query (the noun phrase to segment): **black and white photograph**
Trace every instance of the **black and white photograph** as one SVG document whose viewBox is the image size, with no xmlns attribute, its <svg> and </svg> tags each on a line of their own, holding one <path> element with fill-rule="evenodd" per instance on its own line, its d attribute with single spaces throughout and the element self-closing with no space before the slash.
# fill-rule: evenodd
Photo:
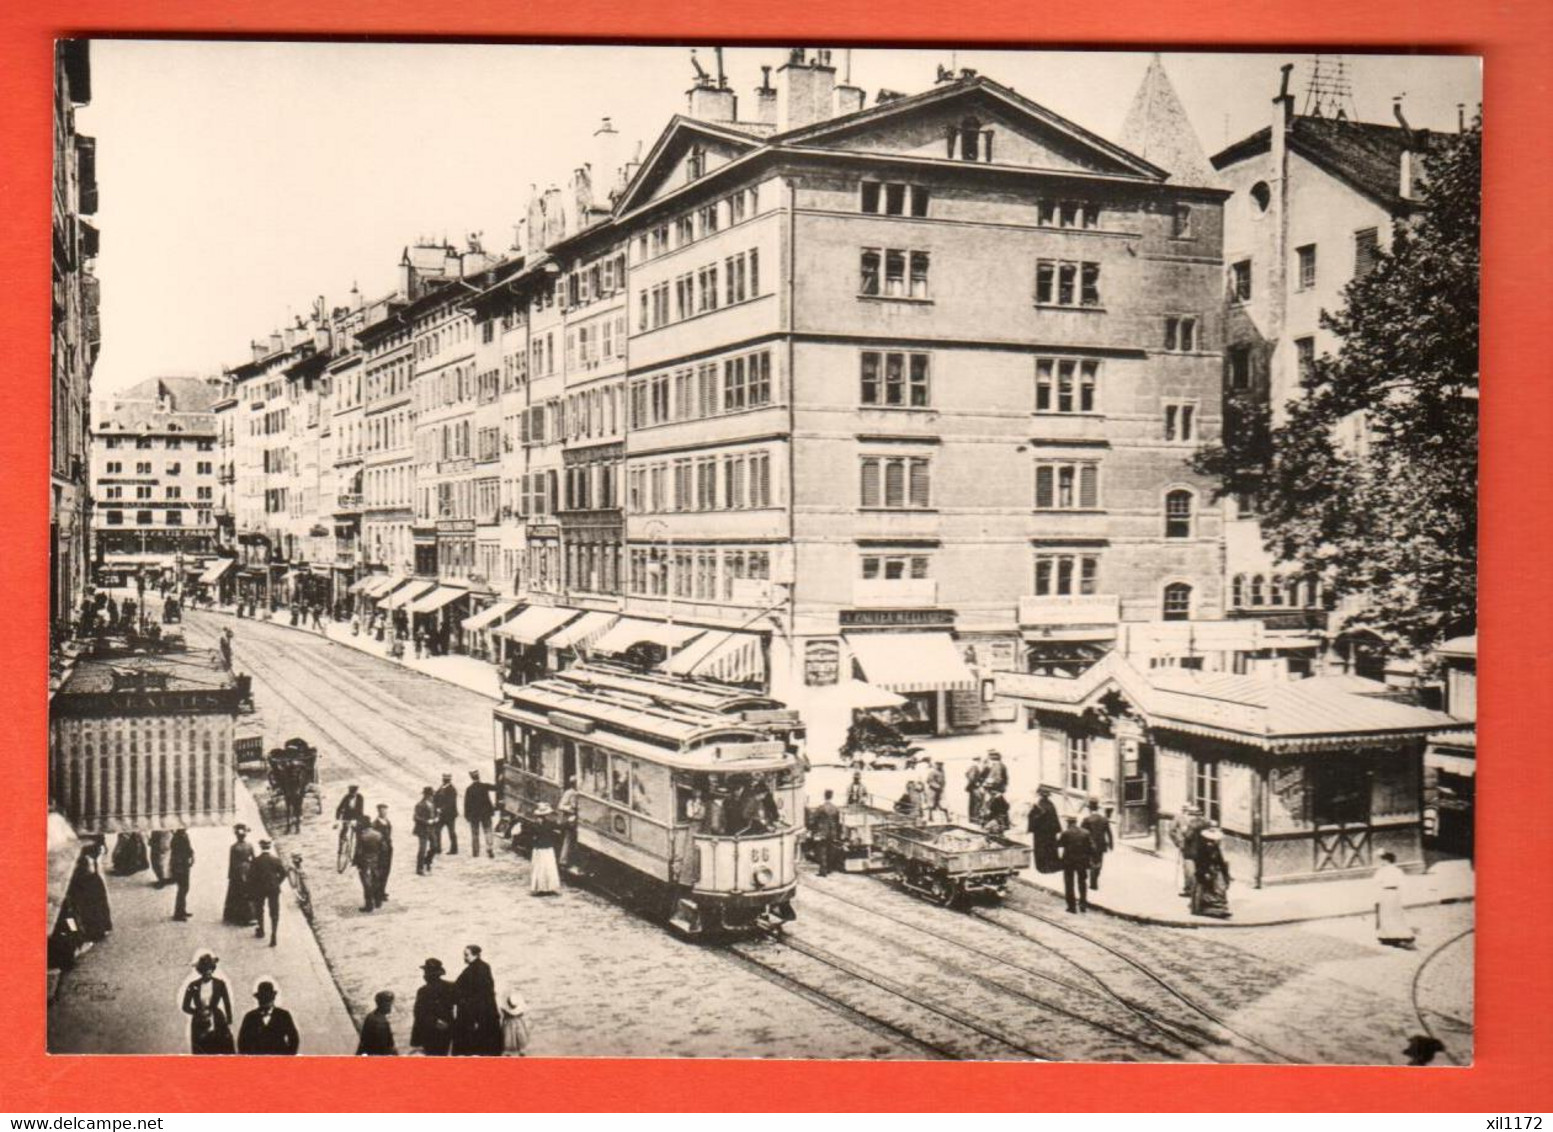
<svg viewBox="0 0 1553 1132">
<path fill-rule="evenodd" d="M 1466 54 L 1158 51 L 76 38 L 55 43 L 46 1036 L 49 1054 L 929 1060 L 1471 1066 L 1474 1059 L 1474 870 L 1482 59 Z"/>
</svg>

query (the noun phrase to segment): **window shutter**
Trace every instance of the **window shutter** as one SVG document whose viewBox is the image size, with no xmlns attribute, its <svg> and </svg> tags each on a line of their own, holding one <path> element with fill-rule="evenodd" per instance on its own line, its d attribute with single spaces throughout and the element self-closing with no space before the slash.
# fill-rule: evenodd
<svg viewBox="0 0 1553 1132">
<path fill-rule="evenodd" d="M 904 461 L 898 459 L 884 460 L 884 475 L 885 507 L 898 508 L 905 506 L 906 489 Z"/>
<path fill-rule="evenodd" d="M 910 461 L 910 501 L 912 506 L 926 508 L 930 506 L 930 494 L 929 463 L 926 459 Z"/>
<path fill-rule="evenodd" d="M 1092 509 L 1098 507 L 1098 464 L 1092 463 L 1080 464 L 1079 507 L 1087 509 Z"/>
<path fill-rule="evenodd" d="M 1055 467 L 1051 465 L 1040 465 L 1036 467 L 1035 480 L 1035 504 L 1037 508 L 1048 509 L 1054 507 L 1055 497 Z"/>
<path fill-rule="evenodd" d="M 880 504 L 879 460 L 874 459 L 865 459 L 861 465 L 861 506 L 867 508 L 877 508 Z"/>
</svg>

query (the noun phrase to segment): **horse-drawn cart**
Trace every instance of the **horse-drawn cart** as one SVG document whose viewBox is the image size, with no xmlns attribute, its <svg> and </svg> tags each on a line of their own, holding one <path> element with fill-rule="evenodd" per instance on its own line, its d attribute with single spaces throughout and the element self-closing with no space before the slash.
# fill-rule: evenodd
<svg viewBox="0 0 1553 1132">
<path fill-rule="evenodd" d="M 872 833 L 873 842 L 884 862 L 904 887 L 950 907 L 979 892 L 1003 896 L 1009 880 L 1027 865 L 1029 851 L 1019 843 L 996 834 L 953 824 L 880 824 Z"/>
<path fill-rule="evenodd" d="M 317 750 L 300 738 L 292 738 L 281 747 L 271 750 L 267 756 L 269 795 L 267 801 L 271 814 L 284 813 L 287 830 L 299 830 L 303 809 L 308 798 L 312 799 L 317 815 L 322 813 L 323 805 L 318 783 Z"/>
</svg>

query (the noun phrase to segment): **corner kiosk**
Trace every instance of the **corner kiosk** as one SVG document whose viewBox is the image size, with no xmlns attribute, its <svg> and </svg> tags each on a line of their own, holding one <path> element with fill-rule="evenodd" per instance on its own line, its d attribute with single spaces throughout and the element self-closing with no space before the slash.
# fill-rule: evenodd
<svg viewBox="0 0 1553 1132">
<path fill-rule="evenodd" d="M 803 806 L 803 761 L 798 746 L 802 733 L 797 714 L 769 698 L 734 686 L 644 673 L 618 666 L 588 663 L 532 684 L 504 686 L 504 702 L 494 710 L 499 807 L 514 818 L 514 836 L 524 840 L 539 804 L 557 805 L 568 781 L 576 781 L 577 823 L 567 846 L 569 861 L 623 901 L 639 905 L 688 937 L 743 931 L 792 919 Z"/>
</svg>

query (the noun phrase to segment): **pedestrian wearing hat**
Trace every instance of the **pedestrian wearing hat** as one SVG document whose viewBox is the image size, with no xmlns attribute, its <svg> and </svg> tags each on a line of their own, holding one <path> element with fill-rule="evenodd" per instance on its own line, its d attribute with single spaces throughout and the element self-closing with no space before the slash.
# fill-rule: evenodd
<svg viewBox="0 0 1553 1132">
<path fill-rule="evenodd" d="M 927 820 L 932 821 L 940 813 L 947 821 L 948 815 L 944 805 L 944 797 L 947 786 L 947 780 L 943 762 L 938 760 L 933 765 L 926 778 L 926 790 Z"/>
<path fill-rule="evenodd" d="M 363 816 L 358 825 L 353 863 L 357 869 L 363 893 L 363 912 L 371 912 L 382 904 L 379 876 L 382 854 L 383 842 L 381 834 L 372 828 L 371 823 Z"/>
<path fill-rule="evenodd" d="M 509 990 L 500 1003 L 501 1031 L 504 1055 L 510 1056 L 523 1056 L 530 1043 L 531 1033 L 526 1016 L 527 1004 L 520 991 L 514 987 Z"/>
<path fill-rule="evenodd" d="M 427 1056 L 446 1056 L 449 1052 L 454 1021 L 456 996 L 454 984 L 445 977 L 445 968 L 439 959 L 429 958 L 422 966 L 424 983 L 417 991 L 414 1005 L 410 1046 L 421 1049 Z"/>
<path fill-rule="evenodd" d="M 226 923 L 241 926 L 251 926 L 255 919 L 252 899 L 249 889 L 249 871 L 255 856 L 254 847 L 245 839 L 249 829 L 241 823 L 234 827 L 234 841 L 229 850 L 228 882 L 224 905 L 223 918 Z"/>
<path fill-rule="evenodd" d="M 1059 841 L 1062 831 L 1062 822 L 1051 799 L 1049 788 L 1041 787 L 1038 792 L 1038 800 L 1031 809 L 1027 819 L 1027 829 L 1031 837 L 1033 866 L 1042 874 L 1057 873 L 1062 867 Z"/>
<path fill-rule="evenodd" d="M 981 784 L 984 795 L 993 793 L 1006 794 L 1009 783 L 1009 771 L 1000 754 L 996 749 L 988 752 L 984 775 Z"/>
<path fill-rule="evenodd" d="M 455 1006 L 451 1053 L 456 1056 L 500 1056 L 504 1049 L 492 968 L 483 960 L 480 946 L 470 945 L 464 949 L 464 967 L 454 984 Z"/>
<path fill-rule="evenodd" d="M 191 1053 L 198 1055 L 233 1054 L 234 1048 L 231 1026 L 233 1011 L 227 984 L 215 976 L 219 959 L 212 951 L 203 950 L 197 954 L 193 965 L 198 975 L 185 986 L 182 1004 L 182 1011 L 191 1017 L 190 1033 Z"/>
<path fill-rule="evenodd" d="M 556 849 L 560 840 L 560 830 L 554 819 L 554 810 L 547 804 L 542 803 L 533 811 L 533 819 L 530 824 L 531 864 L 531 895 L 554 895 L 560 892 L 560 878 L 556 855 Z"/>
<path fill-rule="evenodd" d="M 464 792 L 464 814 L 469 826 L 471 843 L 471 855 L 477 857 L 481 854 L 481 836 L 483 831 L 485 842 L 485 853 L 488 858 L 494 856 L 494 840 L 492 836 L 492 819 L 494 808 L 491 784 L 482 782 L 479 771 L 471 769 L 469 773 L 470 782 Z"/>
<path fill-rule="evenodd" d="M 259 844 L 261 854 L 251 863 L 248 884 L 257 918 L 255 936 L 262 939 L 265 935 L 264 922 L 264 908 L 268 907 L 270 915 L 270 947 L 276 946 L 280 905 L 280 892 L 287 879 L 286 869 L 273 852 L 272 842 L 262 839 Z"/>
<path fill-rule="evenodd" d="M 389 1019 L 395 999 L 393 991 L 378 991 L 374 998 L 375 1008 L 363 1021 L 357 1052 L 357 1056 L 396 1056 L 398 1052 Z"/>
<path fill-rule="evenodd" d="M 443 773 L 442 783 L 435 793 L 434 797 L 437 813 L 436 839 L 439 854 L 441 850 L 442 834 L 443 829 L 447 830 L 449 841 L 448 855 L 457 855 L 458 851 L 457 837 L 458 801 L 458 791 L 452 780 L 451 773 Z"/>
<path fill-rule="evenodd" d="M 1099 799 L 1091 797 L 1087 803 L 1087 811 L 1080 824 L 1090 836 L 1093 846 L 1089 880 L 1089 888 L 1098 891 L 1104 857 L 1115 845 L 1113 832 L 1109 816 L 1100 812 Z"/>
<path fill-rule="evenodd" d="M 1171 826 L 1170 835 L 1173 844 L 1178 848 L 1181 866 L 1181 896 L 1191 897 L 1193 893 L 1197 852 L 1201 832 L 1209 826 L 1197 806 L 1189 804 L 1182 809 L 1181 818 Z"/>
<path fill-rule="evenodd" d="M 981 756 L 975 756 L 965 772 L 964 781 L 967 797 L 968 815 L 972 823 L 977 823 L 981 820 L 982 798 L 982 786 L 986 773 Z"/>
<path fill-rule="evenodd" d="M 1059 837 L 1067 912 L 1088 912 L 1088 877 L 1094 854 L 1093 843 L 1087 830 L 1079 826 L 1077 816 L 1070 813 L 1066 819 L 1066 825 Z"/>
<path fill-rule="evenodd" d="M 1191 911 L 1195 915 L 1224 919 L 1231 917 L 1227 901 L 1227 893 L 1231 879 L 1229 870 L 1221 849 L 1222 831 L 1214 824 L 1202 829 L 1197 837 Z"/>
<path fill-rule="evenodd" d="M 422 797 L 413 810 L 413 830 L 417 839 L 417 875 L 426 875 L 430 872 L 433 859 L 438 854 L 437 813 L 433 787 L 423 787 Z"/>
<path fill-rule="evenodd" d="M 275 984 L 267 979 L 256 984 L 254 995 L 259 1005 L 245 1015 L 240 1026 L 237 1043 L 237 1053 L 247 1055 L 296 1055 L 299 1047 L 299 1036 L 293 1020 L 288 1011 L 275 1005 L 279 992 Z"/>
<path fill-rule="evenodd" d="M 195 855 L 187 830 L 181 826 L 173 832 L 169 854 L 169 876 L 176 887 L 173 920 L 184 921 L 190 919 L 187 909 L 187 899 Z"/>
</svg>

